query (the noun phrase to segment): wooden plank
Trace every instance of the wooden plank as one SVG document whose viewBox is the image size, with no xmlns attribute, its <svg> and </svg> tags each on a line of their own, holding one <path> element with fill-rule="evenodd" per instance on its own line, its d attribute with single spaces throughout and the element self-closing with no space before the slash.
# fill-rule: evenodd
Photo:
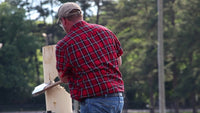
<svg viewBox="0 0 200 113">
<path fill-rule="evenodd" d="M 46 107 L 46 111 L 51 111 L 57 113 L 72 113 L 72 100 L 69 93 L 67 92 L 66 91 L 62 86 L 58 85 L 50 89 L 45 92 Z M 58 73 L 56 69 L 56 62 L 55 49 L 55 45 L 50 45 L 52 46 L 47 46 L 43 47 L 43 65 L 44 77 L 44 81 L 45 83 L 49 83 L 51 81 L 55 82 L 54 81 L 54 80 L 58 75 Z"/>
</svg>

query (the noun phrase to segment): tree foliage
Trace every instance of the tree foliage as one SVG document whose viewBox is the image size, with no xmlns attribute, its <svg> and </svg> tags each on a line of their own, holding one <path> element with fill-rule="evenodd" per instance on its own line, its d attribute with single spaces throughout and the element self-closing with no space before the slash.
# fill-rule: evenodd
<svg viewBox="0 0 200 113">
<path fill-rule="evenodd" d="M 120 68 L 121 72 L 122 72 L 125 85 L 126 103 L 125 107 L 133 109 L 150 109 L 151 113 L 154 113 L 154 109 L 158 107 L 158 93 L 157 46 L 157 0 L 100 0 L 91 1 L 81 0 L 58 0 L 62 3 L 70 1 L 79 3 L 83 9 L 85 20 L 92 23 L 98 23 L 107 27 L 115 33 L 119 39 L 124 49 L 123 60 L 123 64 Z M 0 50 L 0 87 L 2 98 L 0 98 L 0 104 L 7 103 L 24 103 L 31 98 L 30 95 L 31 91 L 35 85 L 40 83 L 42 75 L 41 50 L 42 46 L 56 43 L 60 39 L 64 36 L 64 32 L 56 24 L 56 15 L 52 15 L 55 21 L 51 24 L 47 24 L 45 19 L 46 19 L 48 15 L 51 15 L 52 9 L 46 9 L 42 6 L 49 5 L 53 6 L 54 2 L 46 0 L 43 0 L 39 6 L 35 7 L 31 7 L 30 3 L 18 0 L 14 2 L 7 0 L 8 1 L 0 4 L 0 41 L 4 46 Z M 165 78 L 166 102 L 167 108 L 171 108 L 174 109 L 175 113 L 179 113 L 179 108 L 193 108 L 193 113 L 197 113 L 197 109 L 200 105 L 199 97 L 200 91 L 200 47 L 199 43 L 200 31 L 200 0 L 169 0 L 164 2 L 164 32 Z M 38 21 L 37 19 L 34 21 L 28 20 L 28 15 L 24 15 L 31 10 L 37 10 L 40 14 L 39 18 L 44 18 L 44 21 Z M 89 14 L 88 9 L 92 6 L 91 3 L 93 3 L 98 7 L 96 16 Z M 15 99 L 11 96 L 15 94 Z"/>
<path fill-rule="evenodd" d="M 2 3 L 1 5 L 0 3 L 0 22 L 1 20 L 0 29 L 0 42 L 3 43 L 3 47 L 0 50 L 0 73 L 1 71 L 0 81 L 1 99 L 0 104 L 16 103 L 20 103 L 27 102 L 25 101 L 31 97 L 30 93 L 34 85 L 35 86 L 36 85 L 35 80 L 36 82 L 36 71 L 35 64 L 34 60 L 36 56 L 36 51 L 40 46 L 37 42 L 37 37 L 35 37 L 31 31 L 34 30 L 35 26 L 32 21 L 26 20 L 25 19 L 25 10 L 11 5 L 6 3 Z"/>
<path fill-rule="evenodd" d="M 104 24 L 110 28 L 116 33 L 121 42 L 124 49 L 123 64 L 121 68 L 124 78 L 126 86 L 126 93 L 128 100 L 128 106 L 132 108 L 149 108 L 154 113 L 154 108 L 158 106 L 158 87 L 157 60 L 157 11 L 156 0 L 142 0 L 138 1 L 134 0 L 120 0 L 116 3 L 114 3 L 109 7 L 103 8 L 106 10 L 101 14 L 102 20 L 102 24 Z M 195 112 L 199 102 L 197 98 L 199 95 L 199 67 L 200 63 L 198 62 L 199 58 L 199 46 L 197 38 L 199 35 L 199 16 L 200 5 L 198 0 L 187 1 L 188 0 L 170 0 L 168 1 L 164 1 L 164 30 L 165 64 L 166 101 L 167 108 L 174 108 L 176 113 L 178 113 L 178 109 L 181 108 L 193 107 L 193 112 Z M 105 18 L 107 19 L 105 22 Z"/>
</svg>

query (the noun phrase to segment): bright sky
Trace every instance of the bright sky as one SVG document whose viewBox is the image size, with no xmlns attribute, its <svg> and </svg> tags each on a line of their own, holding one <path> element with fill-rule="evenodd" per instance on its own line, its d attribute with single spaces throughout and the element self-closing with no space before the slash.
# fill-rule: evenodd
<svg viewBox="0 0 200 113">
<path fill-rule="evenodd" d="M 34 19 L 33 20 L 37 18 L 39 15 L 40 14 L 36 11 L 33 11 L 29 14 L 31 14 L 30 19 Z M 33 2 L 32 7 L 34 7 L 40 4 L 41 1 L 45 1 L 43 0 L 28 0 Z M 53 4 L 53 11 L 56 12 L 52 15 L 55 16 L 58 9 L 61 4 Z M 46 19 L 46 20 L 48 23 L 52 23 L 52 17 L 50 16 L 49 15 Z M 44 5 L 43 8 L 49 8 L 47 9 L 51 10 L 51 6 L 49 5 Z M 42 18 L 38 19 L 41 20 L 42 20 Z M 28 17 L 28 12 L 27 15 Z"/>
<path fill-rule="evenodd" d="M 34 19 L 33 20 L 37 18 L 39 15 L 39 14 L 37 11 L 33 11 L 29 14 L 31 14 L 30 19 Z M 58 10 L 58 9 L 61 4 L 53 4 L 54 6 L 53 7 L 53 11 L 56 13 L 52 15 L 56 16 L 55 15 Z M 43 0 L 30 0 L 28 1 L 33 1 L 33 7 L 39 5 L 40 3 L 40 1 L 45 1 Z M 92 4 L 93 8 L 92 6 L 90 10 L 91 10 L 94 16 L 96 13 L 96 6 L 95 8 L 94 4 Z M 49 15 L 46 19 L 46 20 L 48 23 L 52 23 L 52 17 L 50 16 Z M 51 9 L 51 6 L 49 5 L 47 5 L 42 7 L 46 8 Z M 4 0 L 0 0 L 0 3 L 6 1 Z M 42 20 L 42 18 L 38 19 L 41 20 Z M 28 17 L 28 12 L 27 15 Z"/>
</svg>

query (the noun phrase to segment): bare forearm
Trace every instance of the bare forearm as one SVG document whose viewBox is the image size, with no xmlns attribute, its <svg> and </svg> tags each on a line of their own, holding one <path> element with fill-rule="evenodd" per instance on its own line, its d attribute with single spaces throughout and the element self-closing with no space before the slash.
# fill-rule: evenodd
<svg viewBox="0 0 200 113">
<path fill-rule="evenodd" d="M 68 81 L 68 77 L 64 75 L 63 76 L 63 72 L 59 72 L 58 75 L 59 79 L 64 83 L 67 83 Z"/>
<path fill-rule="evenodd" d="M 121 57 L 122 56 L 118 57 L 118 63 L 120 67 L 122 65 L 122 61 Z"/>
</svg>

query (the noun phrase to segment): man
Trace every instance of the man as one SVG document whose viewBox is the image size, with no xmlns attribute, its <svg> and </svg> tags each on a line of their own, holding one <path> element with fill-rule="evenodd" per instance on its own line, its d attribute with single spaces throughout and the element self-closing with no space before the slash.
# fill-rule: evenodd
<svg viewBox="0 0 200 113">
<path fill-rule="evenodd" d="M 119 68 L 122 62 L 121 60 L 121 56 L 123 53 L 120 43 L 116 36 L 108 29 L 100 25 L 87 23 L 83 19 L 81 8 L 77 4 L 72 2 L 69 2 L 64 4 L 59 8 L 58 13 L 58 21 L 60 25 L 64 30 L 67 33 L 65 37 L 58 42 L 56 46 L 56 52 L 57 68 L 59 76 L 62 82 L 68 83 L 70 91 L 71 97 L 81 102 L 81 113 L 121 113 L 123 108 L 124 101 L 123 99 L 124 85 L 121 74 Z"/>
</svg>

